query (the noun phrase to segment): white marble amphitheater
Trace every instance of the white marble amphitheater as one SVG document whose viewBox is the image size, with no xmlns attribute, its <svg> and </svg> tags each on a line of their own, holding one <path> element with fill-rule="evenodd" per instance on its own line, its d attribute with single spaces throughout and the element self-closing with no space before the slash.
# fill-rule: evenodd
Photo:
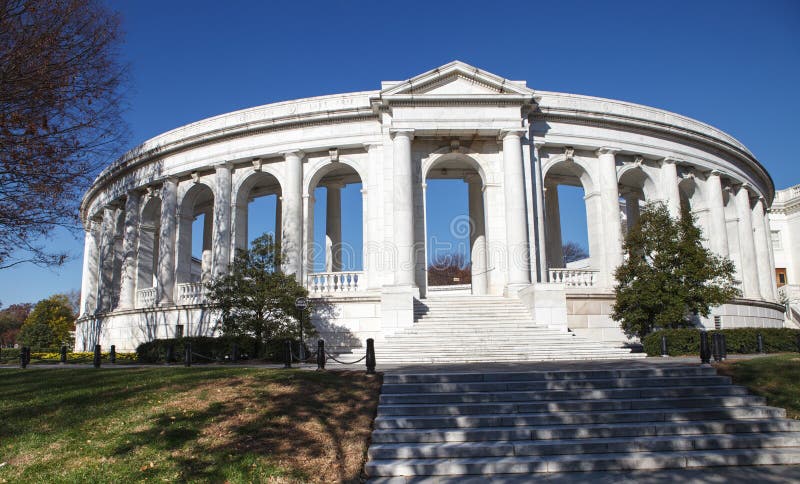
<svg viewBox="0 0 800 484">
<path fill-rule="evenodd" d="M 457 61 L 403 81 L 382 82 L 379 90 L 314 97 L 249 108 L 192 123 L 148 140 L 105 169 L 85 196 L 80 213 L 86 227 L 81 312 L 77 327 L 77 348 L 87 348 L 96 343 L 128 350 L 153 337 L 212 334 L 216 315 L 205 302 L 203 281 L 228 271 L 235 251 L 248 243 L 248 205 L 258 197 L 277 195 L 276 229 L 286 255 L 284 269 L 306 284 L 318 307 L 313 320 L 329 347 L 358 352 L 367 338 L 375 338 L 379 361 L 450 361 L 608 357 L 626 356 L 625 337 L 609 315 L 613 299 L 613 269 L 621 263 L 623 232 L 645 202 L 662 200 L 676 216 L 685 204 L 696 214 L 711 249 L 735 261 L 743 297 L 713 310 L 712 317 L 699 322 L 707 327 L 782 327 L 783 308 L 778 302 L 767 210 L 776 192 L 769 174 L 743 144 L 727 134 L 701 122 L 659 109 L 609 99 L 537 90 Z M 432 288 L 427 281 L 426 208 L 426 181 L 441 178 L 460 179 L 468 184 L 471 285 Z M 582 187 L 587 215 L 572 222 L 587 225 L 589 258 L 581 269 L 564 267 L 557 185 Z M 326 234 L 330 241 L 325 272 L 313 272 L 315 188 L 326 187 Z M 342 219 L 359 221 L 363 234 L 361 271 L 341 270 Z M 361 183 L 363 213 L 342 211 L 341 188 Z M 192 224 L 203 214 L 202 257 L 192 256 Z"/>
</svg>

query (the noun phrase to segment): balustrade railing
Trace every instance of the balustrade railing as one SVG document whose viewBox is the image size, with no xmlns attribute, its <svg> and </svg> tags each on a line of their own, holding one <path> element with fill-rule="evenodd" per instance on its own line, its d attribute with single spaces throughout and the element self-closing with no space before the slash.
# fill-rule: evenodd
<svg viewBox="0 0 800 484">
<path fill-rule="evenodd" d="M 155 286 L 150 288 L 137 290 L 137 295 L 136 308 L 142 308 L 151 307 L 155 306 L 156 298 L 156 290 Z"/>
<path fill-rule="evenodd" d="M 556 268 L 548 269 L 550 282 L 553 283 L 563 284 L 567 287 L 594 287 L 597 283 L 598 275 L 599 271 L 594 270 L 580 269 Z"/>
<path fill-rule="evenodd" d="M 345 271 L 347 272 L 325 272 L 310 274 L 307 279 L 307 289 L 311 294 L 326 295 L 343 295 L 358 292 L 363 290 L 363 282 L 364 272 Z"/>
<path fill-rule="evenodd" d="M 180 305 L 201 304 L 206 301 L 206 289 L 202 282 L 193 282 L 191 283 L 181 283 L 176 285 L 177 300 L 175 301 Z"/>
</svg>

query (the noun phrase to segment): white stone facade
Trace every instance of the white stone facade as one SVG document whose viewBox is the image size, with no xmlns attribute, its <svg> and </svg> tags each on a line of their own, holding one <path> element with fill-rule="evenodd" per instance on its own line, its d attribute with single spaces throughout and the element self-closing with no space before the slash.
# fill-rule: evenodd
<svg viewBox="0 0 800 484">
<path fill-rule="evenodd" d="M 771 232 L 770 236 L 774 252 L 774 264 L 780 300 L 787 305 L 786 319 L 789 326 L 800 327 L 800 185 L 796 185 L 783 190 L 776 191 L 775 198 L 770 209 L 769 220 Z"/>
<path fill-rule="evenodd" d="M 86 231 L 81 311 L 77 334 L 78 348 L 98 343 L 128 350 L 149 338 L 212 332 L 215 314 L 204 303 L 202 282 L 227 271 L 236 250 L 246 245 L 248 201 L 261 195 L 278 195 L 277 228 L 286 256 L 284 270 L 297 276 L 323 304 L 314 318 L 322 336 L 333 346 L 358 346 L 369 336 L 380 340 L 414 324 L 413 299 L 427 297 L 426 179 L 459 177 L 469 184 L 470 244 L 473 273 L 472 294 L 520 298 L 538 321 L 606 341 L 624 340 L 617 324 L 609 318 L 614 268 L 622 261 L 620 202 L 624 198 L 627 221 L 635 219 L 642 201 L 663 200 L 675 215 L 685 203 L 697 216 L 713 250 L 735 260 L 744 298 L 714 310 L 724 326 L 779 326 L 784 321 L 775 286 L 769 223 L 765 213 L 775 194 L 769 174 L 740 142 L 713 127 L 673 113 L 620 101 L 529 89 L 524 81 L 511 81 L 456 61 L 403 82 L 383 82 L 380 90 L 318 97 L 272 104 L 221 115 L 184 126 L 147 141 L 103 171 L 85 197 L 81 209 Z M 584 188 L 590 249 L 588 268 L 565 268 L 561 251 L 560 214 L 555 187 L 561 183 Z M 363 227 L 363 271 L 341 271 L 341 218 L 359 216 Z M 326 236 L 330 242 L 325 273 L 313 273 L 314 188 L 327 186 Z M 341 213 L 338 189 L 350 183 L 362 183 L 363 214 Z M 191 225 L 198 216 L 204 215 L 202 258 L 191 257 Z"/>
</svg>

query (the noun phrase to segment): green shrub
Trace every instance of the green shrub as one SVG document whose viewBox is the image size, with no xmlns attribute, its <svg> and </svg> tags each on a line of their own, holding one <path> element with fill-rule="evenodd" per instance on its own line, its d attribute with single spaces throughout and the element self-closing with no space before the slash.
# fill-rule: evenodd
<svg viewBox="0 0 800 484">
<path fill-rule="evenodd" d="M 727 353 L 752 354 L 758 352 L 757 335 L 762 334 L 765 353 L 791 352 L 798 351 L 797 339 L 800 335 L 800 330 L 785 328 L 736 328 L 734 329 L 713 330 L 708 331 L 710 339 L 713 333 L 720 332 L 725 335 Z M 700 330 L 693 328 L 685 329 L 669 329 L 656 331 L 645 337 L 643 341 L 644 351 L 650 356 L 661 356 L 661 336 L 665 335 L 667 339 L 667 348 L 669 356 L 692 355 L 699 355 Z"/>
<path fill-rule="evenodd" d="M 20 349 L 18 348 L 0 348 L 0 363 L 17 362 L 19 361 L 19 357 Z"/>
<path fill-rule="evenodd" d="M 269 343 L 264 348 L 256 348 L 256 338 L 245 336 L 232 337 L 227 336 L 219 337 L 190 337 L 166 339 L 159 339 L 144 343 L 138 346 L 136 351 L 139 361 L 145 363 L 154 363 L 165 362 L 169 346 L 173 346 L 174 351 L 172 362 L 183 361 L 186 342 L 192 344 L 192 352 L 196 354 L 192 360 L 196 362 L 205 362 L 224 361 L 231 356 L 233 345 L 238 343 L 240 359 L 261 358 L 278 361 L 282 359 L 282 346 L 280 341 Z"/>
</svg>

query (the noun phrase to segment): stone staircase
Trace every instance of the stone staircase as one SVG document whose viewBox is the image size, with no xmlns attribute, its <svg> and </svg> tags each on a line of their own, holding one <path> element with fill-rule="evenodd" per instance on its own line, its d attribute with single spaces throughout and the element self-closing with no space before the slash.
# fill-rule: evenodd
<svg viewBox="0 0 800 484">
<path fill-rule="evenodd" d="M 648 469 L 680 469 L 701 467 L 800 464 L 800 422 L 785 419 L 785 410 L 766 406 L 763 398 L 752 396 L 710 367 L 632 361 L 584 363 L 582 367 L 565 363 L 567 370 L 466 372 L 386 373 L 365 469 L 372 482 L 457 482 L 469 476 L 508 479 L 533 473 L 556 473 Z"/>
<path fill-rule="evenodd" d="M 533 321 L 531 314 L 518 299 L 486 296 L 438 296 L 415 302 L 414 311 L 415 325 L 387 337 L 385 341 L 376 341 L 376 360 L 378 364 L 441 363 L 563 360 L 641 358 L 645 354 L 634 354 L 628 349 L 586 339 L 560 329 L 551 329 Z M 365 350 L 361 348 L 342 356 L 346 360 L 352 360 L 362 357 Z"/>
</svg>

